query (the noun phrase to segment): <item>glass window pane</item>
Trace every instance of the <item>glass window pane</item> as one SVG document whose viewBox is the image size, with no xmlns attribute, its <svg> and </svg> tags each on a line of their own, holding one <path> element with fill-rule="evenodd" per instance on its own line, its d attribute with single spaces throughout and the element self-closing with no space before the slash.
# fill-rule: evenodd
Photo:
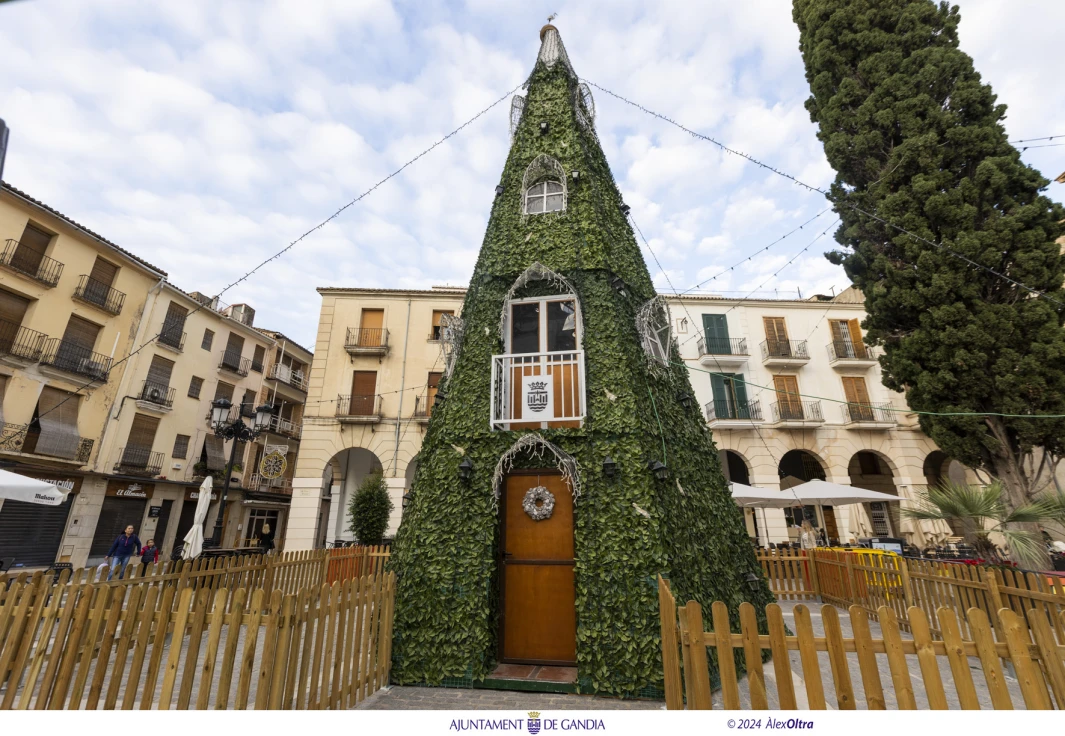
<svg viewBox="0 0 1065 736">
<path fill-rule="evenodd" d="M 559 301 L 547 303 L 547 351 L 569 351 L 577 349 L 575 310 L 573 301 Z"/>
<path fill-rule="evenodd" d="M 530 187 L 528 191 L 529 194 L 539 195 L 543 195 L 545 191 L 545 183 L 541 182 Z"/>
<path fill-rule="evenodd" d="M 563 195 L 559 194 L 554 195 L 548 195 L 547 198 L 546 212 L 562 211 L 563 207 Z"/>
<path fill-rule="evenodd" d="M 511 353 L 535 353 L 540 351 L 539 336 L 539 303 L 534 303 L 512 305 L 511 317 L 512 321 L 511 330 L 511 344 L 510 349 Z"/>
<path fill-rule="evenodd" d="M 527 213 L 540 213 L 544 212 L 544 198 L 541 196 L 529 196 L 527 200 Z"/>
<path fill-rule="evenodd" d="M 546 184 L 546 190 L 548 194 L 555 193 L 561 193 L 563 190 L 562 186 L 559 182 L 551 181 L 547 181 Z"/>
</svg>

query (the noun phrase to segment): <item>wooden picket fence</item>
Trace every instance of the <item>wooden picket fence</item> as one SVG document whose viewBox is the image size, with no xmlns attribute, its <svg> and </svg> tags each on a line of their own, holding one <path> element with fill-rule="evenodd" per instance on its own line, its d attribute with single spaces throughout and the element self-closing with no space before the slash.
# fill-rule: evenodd
<svg viewBox="0 0 1065 736">
<path fill-rule="evenodd" d="M 678 609 L 667 582 L 658 577 L 666 703 L 668 709 L 713 709 L 707 649 L 715 654 L 721 690 L 718 708 L 767 710 L 771 693 L 779 709 L 795 709 L 799 706 L 789 652 L 799 651 L 806 700 L 810 709 L 827 708 L 820 652 L 826 652 L 837 709 L 848 710 L 863 705 L 870 710 L 885 709 L 890 701 L 905 710 L 917 709 L 917 694 L 906 655 L 916 655 L 925 700 L 931 709 L 947 709 L 947 687 L 964 710 L 982 707 L 969 662 L 976 657 L 983 675 L 982 687 L 993 709 L 1011 709 L 1020 704 L 1029 709 L 1065 708 L 1065 648 L 1056 643 L 1045 609 L 1027 608 L 1027 619 L 1009 608 L 998 612 L 1005 641 L 996 642 L 987 616 L 981 608 L 969 608 L 964 617 L 972 640 L 963 640 L 960 621 L 952 609 L 938 608 L 941 640 L 934 639 L 924 609 L 914 606 L 906 610 L 913 639 L 903 639 L 894 607 L 880 606 L 877 611 L 883 639 L 870 636 L 869 616 L 864 606 L 853 605 L 848 609 L 854 638 L 843 638 L 837 609 L 829 604 L 821 608 L 825 636 L 815 637 L 809 608 L 802 604 L 794 606 L 795 635 L 788 634 L 779 604 L 766 606 L 767 634 L 760 633 L 755 608 L 748 602 L 738 608 L 738 628 L 724 603 L 713 602 L 711 630 L 705 632 L 701 606 L 693 600 Z M 1015 703 L 1004 677 L 1003 661 L 1014 668 L 1022 702 Z M 857 701 L 849 654 L 855 655 L 863 702 Z M 885 657 L 890 674 L 887 699 L 877 656 Z M 745 701 L 737 675 L 737 660 L 745 667 Z M 768 678 L 763 663 L 767 651 L 771 656 L 772 676 Z"/>
<path fill-rule="evenodd" d="M 314 550 L 268 555 L 248 555 L 237 557 L 200 558 L 189 561 L 170 561 L 154 563 L 144 568 L 139 563 L 127 565 L 123 578 L 106 581 L 106 574 L 98 574 L 96 568 L 81 568 L 70 571 L 65 585 L 80 585 L 90 582 L 103 583 L 114 586 L 193 588 L 197 590 L 218 588 L 280 590 L 285 594 L 295 593 L 305 588 L 349 580 L 367 575 L 376 576 L 384 571 L 390 554 L 387 547 L 358 546 L 325 550 Z M 21 572 L 0 576 L 0 605 L 14 583 L 38 585 L 41 580 L 55 580 L 55 574 L 49 571 L 38 570 L 31 572 Z"/>
<path fill-rule="evenodd" d="M 915 607 L 923 612 L 935 637 L 941 636 L 940 611 L 944 609 L 954 612 L 964 640 L 973 640 L 966 613 L 973 608 L 981 610 L 991 623 L 1000 642 L 1004 640 L 1004 628 L 998 612 L 1006 609 L 1015 613 L 1023 624 L 1032 610 L 1039 611 L 1048 622 L 1058 643 L 1065 646 L 1065 625 L 1061 616 L 1065 611 L 1065 588 L 1061 579 L 1033 573 L 889 555 L 817 549 L 809 551 L 764 551 L 757 555 L 771 590 L 779 600 L 817 599 L 845 608 L 857 605 L 875 620 L 881 608 L 891 609 L 903 630 L 911 631 L 910 612 Z"/>
<path fill-rule="evenodd" d="M 140 577 L 141 584 L 76 582 L 66 570 L 57 585 L 47 578 L 14 582 L 0 605 L 0 709 L 207 709 L 342 709 L 354 705 L 389 682 L 395 576 L 389 572 L 329 583 L 311 583 L 296 589 L 217 585 L 225 576 L 197 576 L 202 585 L 183 585 L 169 573 Z"/>
</svg>

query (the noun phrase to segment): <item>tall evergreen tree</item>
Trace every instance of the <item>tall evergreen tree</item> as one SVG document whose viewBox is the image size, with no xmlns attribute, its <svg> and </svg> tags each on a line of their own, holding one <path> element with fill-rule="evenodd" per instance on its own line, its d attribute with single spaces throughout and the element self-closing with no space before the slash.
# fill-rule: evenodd
<svg viewBox="0 0 1065 736">
<path fill-rule="evenodd" d="M 1057 242 L 1065 209 L 1040 193 L 1049 182 L 1021 160 L 1001 125 L 1007 111 L 974 69 L 971 58 L 958 48 L 959 8 L 924 0 L 794 0 L 793 17 L 800 30 L 800 46 L 812 94 L 806 105 L 836 176 L 830 196 L 842 221 L 835 239 L 848 250 L 827 253 L 866 295 L 866 338 L 884 346 L 883 371 L 885 385 L 905 392 L 910 406 L 920 411 L 986 413 L 977 417 L 921 415 L 921 426 L 949 456 L 1001 479 L 1015 509 L 1047 486 L 1065 444 L 1065 420 L 1010 418 L 992 414 L 1065 414 L 1065 298 L 1061 247 Z M 1044 299 L 952 254 L 948 250 L 1046 295 Z M 910 236 L 854 208 L 869 212 L 941 247 Z"/>
<path fill-rule="evenodd" d="M 500 458 L 537 434 L 577 462 L 570 466 L 581 488 L 574 505 L 576 660 L 582 689 L 620 694 L 635 693 L 662 683 L 656 575 L 668 577 L 678 600 L 725 601 L 736 624 L 738 605 L 747 599 L 761 612 L 773 599 L 764 582 L 739 510 L 731 498 L 710 433 L 694 401 L 687 371 L 668 332 L 668 318 L 655 322 L 655 335 L 637 328 L 638 317 L 654 313 L 655 289 L 623 210 L 623 202 L 595 133 L 590 96 L 572 69 L 556 30 L 547 25 L 523 103 L 512 108 L 513 140 L 461 316 L 464 325 L 425 435 L 409 503 L 398 531 L 393 560 L 397 575 L 393 678 L 408 683 L 485 678 L 499 657 L 501 522 L 495 496 Z M 492 408 L 517 396 L 515 385 L 493 385 L 493 357 L 507 352 L 501 329 L 510 336 L 509 300 L 559 294 L 574 294 L 579 310 L 565 319 L 569 330 L 579 329 L 586 385 L 581 386 L 587 405 L 583 422 L 535 430 L 490 428 Z M 542 468 L 556 462 L 542 444 L 514 456 L 515 467 Z M 656 478 L 648 462 L 668 466 L 668 479 Z M 514 380 L 511 368 L 502 368 L 497 381 Z M 608 457 L 617 464 L 615 473 L 603 467 Z M 544 601 L 557 593 L 542 584 Z"/>
</svg>

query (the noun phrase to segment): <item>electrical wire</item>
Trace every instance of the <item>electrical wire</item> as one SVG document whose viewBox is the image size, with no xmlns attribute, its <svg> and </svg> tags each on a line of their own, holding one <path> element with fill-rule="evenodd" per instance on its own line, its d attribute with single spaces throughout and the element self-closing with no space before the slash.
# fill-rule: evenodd
<svg viewBox="0 0 1065 736">
<path fill-rule="evenodd" d="M 326 218 L 296 238 L 283 248 L 258 264 L 218 292 L 211 301 L 212 302 L 228 291 L 246 280 L 270 262 L 279 258 L 309 236 L 319 230 L 332 221 L 349 208 L 356 204 L 420 159 L 476 121 L 492 109 L 515 93 L 524 83 L 516 86 L 453 130 L 436 141 L 362 193 L 350 200 Z M 39 415 L 38 419 L 54 411 L 71 399 L 83 395 L 82 391 L 98 382 L 99 378 L 92 378 L 50 409 Z M 123 358 L 111 365 L 108 372 L 125 362 L 154 342 L 167 331 L 164 324 L 164 330 L 150 338 Z M 185 319 L 209 305 L 202 303 L 185 315 Z"/>
<path fill-rule="evenodd" d="M 867 211 L 850 202 L 833 200 L 828 192 L 823 189 L 806 183 L 788 173 L 767 164 L 750 155 L 729 147 L 714 138 L 697 132 L 662 114 L 658 113 L 603 87 L 588 79 L 582 81 L 623 102 L 672 125 L 694 137 L 711 143 L 726 152 L 736 155 L 809 191 L 820 193 L 835 205 L 844 207 L 870 218 L 919 242 L 924 243 L 949 254 L 971 266 L 987 272 L 1035 296 L 1058 304 L 1059 308 L 1065 308 L 1064 302 L 1012 278 L 994 269 L 979 263 L 947 246 L 928 239 L 873 213 Z"/>
<path fill-rule="evenodd" d="M 1048 136 L 1025 139 L 1020 139 L 1007 141 L 1012 144 L 1019 143 L 1024 143 L 1036 141 L 1049 140 L 1053 140 L 1056 138 L 1065 137 L 1065 134 L 1061 134 L 1057 135 Z"/>
</svg>

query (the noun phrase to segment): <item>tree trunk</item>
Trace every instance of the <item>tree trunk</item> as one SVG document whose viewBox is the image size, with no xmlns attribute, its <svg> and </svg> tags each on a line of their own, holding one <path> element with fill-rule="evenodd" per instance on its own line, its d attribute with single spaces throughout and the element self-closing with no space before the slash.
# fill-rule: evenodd
<svg viewBox="0 0 1065 736">
<path fill-rule="evenodd" d="M 1006 503 L 1011 510 L 1019 508 L 1031 502 L 1030 489 L 1028 483 L 1021 471 L 1015 457 L 995 455 L 992 459 L 994 476 L 1002 483 L 1006 493 Z M 1033 534 L 1037 537 L 1041 536 L 1042 528 L 1037 522 L 1013 523 L 1008 526 L 1013 531 L 1025 531 Z M 1022 559 L 1012 547 L 1009 551 L 1009 559 L 1023 566 L 1030 566 L 1035 561 Z M 1040 548 L 1041 554 L 1038 564 L 1038 569 L 1050 569 L 1051 565 L 1048 554 Z"/>
</svg>

